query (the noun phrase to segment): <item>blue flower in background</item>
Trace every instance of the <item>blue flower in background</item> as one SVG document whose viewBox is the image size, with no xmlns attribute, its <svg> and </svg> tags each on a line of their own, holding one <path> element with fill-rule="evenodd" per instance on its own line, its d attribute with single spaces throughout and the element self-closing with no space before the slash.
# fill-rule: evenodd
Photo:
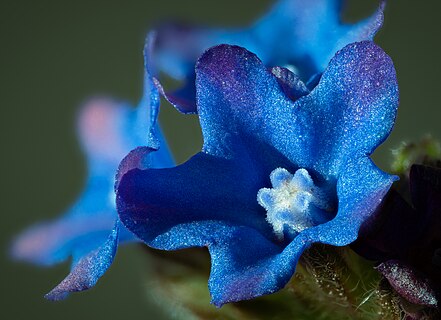
<svg viewBox="0 0 441 320">
<path fill-rule="evenodd" d="M 342 22 L 340 17 L 343 5 L 343 0 L 280 0 L 261 18 L 249 27 L 242 29 L 212 29 L 192 27 L 174 24 L 165 24 L 157 30 L 157 36 L 151 58 L 155 67 L 176 79 L 184 81 L 184 85 L 181 89 L 166 94 L 167 99 L 183 113 L 196 113 L 194 78 L 194 66 L 196 61 L 203 52 L 210 47 L 220 44 L 228 44 L 241 46 L 258 55 L 261 60 L 269 67 L 280 66 L 288 67 L 306 81 L 315 75 L 322 73 L 335 53 L 349 43 L 366 40 L 372 40 L 383 23 L 384 1 L 372 16 L 355 24 L 347 24 Z"/>
<path fill-rule="evenodd" d="M 80 141 L 88 163 L 88 176 L 84 191 L 75 204 L 59 219 L 39 224 L 25 231 L 14 241 L 11 252 L 14 258 L 41 265 L 48 266 L 65 261 L 72 256 L 71 273 L 56 287 L 45 296 L 49 299 L 58 300 L 65 298 L 70 292 L 81 291 L 92 287 L 112 263 L 119 242 L 135 241 L 135 237 L 117 222 L 114 188 L 115 173 L 121 160 L 130 150 L 139 145 L 150 145 L 157 148 L 158 140 L 148 133 L 155 134 L 162 140 L 161 135 L 157 129 L 156 118 L 151 115 L 151 107 L 160 102 L 158 94 L 147 73 L 146 78 L 147 85 L 145 97 L 138 108 L 134 109 L 123 103 L 103 98 L 93 99 L 85 105 L 80 115 L 78 128 Z M 172 166 L 173 162 L 165 145 L 160 151 L 154 152 L 147 158 L 150 167 L 163 167 Z"/>
<path fill-rule="evenodd" d="M 343 246 L 355 240 L 361 225 L 373 212 L 396 178 L 379 170 L 368 157 L 388 135 L 394 124 L 398 102 L 397 80 L 392 60 L 371 41 L 349 44 L 334 56 L 316 86 L 310 89 L 287 69 L 278 67 L 268 69 L 255 55 L 240 47 L 223 45 L 212 48 L 203 54 L 196 67 L 197 109 L 204 139 L 202 151 L 178 167 L 163 169 L 146 169 L 140 161 L 151 152 L 148 148 L 138 148 L 128 155 L 122 163 L 117 185 L 117 206 L 121 222 L 148 245 L 156 249 L 172 250 L 194 247 L 208 247 L 212 261 L 209 288 L 215 305 L 252 298 L 280 290 L 293 275 L 300 254 L 314 242 Z"/>
</svg>

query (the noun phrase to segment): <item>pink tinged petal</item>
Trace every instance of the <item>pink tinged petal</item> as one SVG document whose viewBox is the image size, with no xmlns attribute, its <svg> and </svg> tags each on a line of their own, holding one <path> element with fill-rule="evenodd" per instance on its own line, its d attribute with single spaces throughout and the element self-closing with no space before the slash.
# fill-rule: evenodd
<svg viewBox="0 0 441 320">
<path fill-rule="evenodd" d="M 11 254 L 14 259 L 31 262 L 40 265 L 49 266 L 63 261 L 68 258 L 76 247 L 87 246 L 87 243 L 92 242 L 90 237 L 94 235 L 94 240 L 102 238 L 102 235 L 108 233 L 114 224 L 115 215 L 111 214 L 106 215 L 71 217 L 67 217 L 61 220 L 48 223 L 43 223 L 30 228 L 15 239 L 11 248 Z"/>
<path fill-rule="evenodd" d="M 124 130 L 124 121 L 127 116 L 127 107 L 113 100 L 106 98 L 96 98 L 85 104 L 79 118 L 79 134 L 81 142 L 86 154 L 92 159 L 89 160 L 93 161 L 98 159 L 107 163 L 116 164 L 125 156 L 131 146 L 127 146 L 126 142 L 123 137 L 122 130 Z"/>
</svg>

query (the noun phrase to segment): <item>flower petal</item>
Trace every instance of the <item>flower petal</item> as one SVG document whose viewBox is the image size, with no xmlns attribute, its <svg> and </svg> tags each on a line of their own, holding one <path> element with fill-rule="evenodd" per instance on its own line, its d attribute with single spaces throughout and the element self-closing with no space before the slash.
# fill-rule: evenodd
<svg viewBox="0 0 441 320">
<path fill-rule="evenodd" d="M 156 139 L 163 141 L 160 131 L 149 131 L 150 98 L 156 96 L 159 101 L 159 95 L 156 91 L 152 96 L 147 96 L 136 110 L 127 105 L 108 98 L 95 98 L 86 103 L 80 115 L 78 124 L 80 140 L 88 162 L 88 180 L 84 191 L 72 208 L 59 219 L 32 227 L 16 238 L 11 248 L 11 255 L 16 259 L 42 265 L 52 265 L 73 257 L 72 272 L 48 297 L 52 299 L 61 299 L 69 292 L 87 289 L 95 284 L 111 263 L 118 240 L 122 242 L 135 241 L 134 235 L 124 227 L 112 231 L 117 218 L 114 189 L 114 176 L 120 160 L 135 146 L 146 144 L 156 146 Z M 167 147 L 164 143 L 162 148 L 149 156 L 149 167 L 160 167 L 174 165 Z M 156 118 L 151 124 L 157 127 Z M 108 256 L 97 257 L 103 254 Z"/>
<path fill-rule="evenodd" d="M 160 81 L 155 81 L 157 87 L 162 96 L 172 105 L 180 112 L 186 114 L 192 114 L 196 113 L 197 107 L 196 108 L 195 87 L 195 79 L 193 78 L 187 81 L 184 86 L 174 91 L 170 92 L 166 91 L 159 82 Z"/>
<path fill-rule="evenodd" d="M 297 75 L 292 72 L 286 68 L 280 67 L 274 67 L 270 69 L 272 74 L 276 77 L 281 87 L 284 92 L 290 99 L 294 101 L 310 93 L 310 91 Z"/>
<path fill-rule="evenodd" d="M 305 246 L 305 242 L 292 246 L 281 257 L 282 248 L 274 243 L 275 238 L 271 228 L 265 220 L 265 211 L 257 204 L 256 195 L 261 184 L 252 161 L 245 160 L 242 164 L 201 153 L 196 155 L 184 164 L 171 169 L 149 169 L 145 170 L 133 169 L 142 166 L 142 156 L 148 155 L 149 150 L 145 148 L 137 148 L 122 162 L 123 174 L 117 188 L 117 201 L 120 218 L 125 225 L 149 246 L 165 250 L 174 250 L 197 246 L 208 246 L 212 259 L 212 268 L 209 285 L 213 303 L 218 306 L 228 302 L 250 299 L 260 295 L 275 292 L 285 285 L 292 275 L 298 258 Z M 126 173 L 127 167 L 132 169 Z"/>
<path fill-rule="evenodd" d="M 150 95 L 149 92 L 150 88 L 146 89 L 147 93 L 137 108 L 135 110 L 127 104 L 108 98 L 94 98 L 87 102 L 82 109 L 78 121 L 78 132 L 82 147 L 88 161 L 90 174 L 106 176 L 109 179 L 113 179 L 112 176 L 119 163 L 129 151 L 140 145 L 147 145 L 157 149 L 160 142 L 162 148 L 155 153 L 153 166 L 172 166 L 173 164 L 168 148 L 156 122 L 156 119 L 150 119 L 155 116 L 151 114 L 150 107 L 156 104 L 155 99 L 159 100 L 159 94 L 153 84 L 151 84 L 152 88 L 156 91 Z M 156 129 L 152 131 L 149 129 L 151 123 Z"/>
<path fill-rule="evenodd" d="M 212 303 L 219 307 L 226 303 L 252 299 L 264 295 L 273 293 L 283 288 L 290 279 L 294 273 L 299 259 L 304 250 L 310 245 L 298 237 L 286 247 L 283 251 L 254 230 L 242 227 L 243 228 L 229 228 L 227 232 L 223 232 L 220 239 L 216 239 L 208 245 L 212 260 L 212 265 L 209 283 L 209 287 L 212 298 Z"/>
<path fill-rule="evenodd" d="M 393 178 L 377 169 L 367 157 L 348 165 L 348 171 L 342 174 L 338 189 L 341 200 L 341 208 L 336 218 L 330 222 L 307 230 L 301 233 L 283 250 L 272 242 L 267 232 L 259 232 L 260 226 L 253 225 L 252 221 L 262 220 L 262 216 L 253 217 L 251 209 L 240 210 L 248 200 L 249 204 L 255 203 L 255 199 L 243 200 L 245 188 L 240 187 L 241 191 L 231 188 L 232 178 L 242 182 L 241 169 L 231 173 L 227 161 L 223 166 L 220 159 L 213 159 L 212 168 L 209 163 L 210 157 L 200 153 L 183 165 L 174 169 L 146 170 L 133 170 L 123 176 L 118 189 L 118 207 L 123 223 L 147 244 L 158 249 L 173 250 L 196 246 L 208 246 L 212 257 L 212 269 L 209 285 L 213 303 L 219 306 L 225 303 L 249 299 L 274 292 L 282 288 L 293 274 L 297 261 L 304 249 L 314 242 L 330 243 L 334 245 L 344 245 L 354 240 L 361 224 L 373 211 L 384 195 L 392 182 Z M 354 179 L 353 174 L 361 174 L 366 179 Z M 230 203 L 232 195 L 241 195 Z"/>
<path fill-rule="evenodd" d="M 239 144 L 245 145 L 261 154 L 261 149 L 252 146 L 265 144 L 273 146 L 282 153 L 288 154 L 287 148 L 294 152 L 307 149 L 307 144 L 300 138 L 303 125 L 297 121 L 297 116 L 294 112 L 294 104 L 284 93 L 277 79 L 254 54 L 241 47 L 225 45 L 220 45 L 205 52 L 199 60 L 196 69 L 196 77 L 198 110 L 204 142 L 203 151 L 218 156 L 229 157 L 240 148 Z M 298 154 L 296 158 L 288 158 L 293 163 L 298 163 L 301 158 Z"/>
<path fill-rule="evenodd" d="M 199 153 L 183 164 L 174 168 L 166 169 L 152 169 L 144 170 L 134 169 L 123 175 L 117 188 L 117 205 L 120 218 L 124 225 L 146 243 L 155 247 L 168 249 L 155 241 L 156 237 L 167 232 L 176 225 L 193 223 L 196 225 L 202 221 L 225 221 L 254 228 L 271 238 L 273 237 L 271 229 L 265 220 L 265 211 L 257 203 L 256 196 L 262 179 L 251 161 L 239 162 L 211 156 L 203 153 Z M 125 163 L 138 162 L 139 148 L 125 159 Z M 192 244 L 181 242 L 178 236 L 173 235 L 176 241 L 182 244 L 182 248 Z M 132 155 L 134 160 L 130 159 Z"/>
<path fill-rule="evenodd" d="M 129 149 L 130 150 L 140 145 L 145 145 L 157 150 L 161 147 L 169 157 L 165 159 L 169 164 L 172 162 L 164 139 L 163 138 L 159 128 L 158 121 L 160 102 L 159 90 L 155 76 L 157 72 L 151 58 L 153 50 L 153 44 L 156 38 L 156 32 L 150 32 L 147 36 L 144 49 L 144 90 L 141 102 L 137 109 L 137 113 L 132 116 L 133 118 L 128 129 L 131 132 L 135 133 L 135 138 L 141 137 L 141 142 L 134 145 L 132 144 Z"/>
<path fill-rule="evenodd" d="M 398 105 L 398 85 L 395 71 L 392 60 L 383 50 L 372 42 L 361 42 L 348 45 L 336 54 L 322 76 L 319 83 L 312 93 L 299 103 L 308 106 L 306 112 L 311 113 L 310 120 L 313 127 L 321 129 L 314 132 L 308 139 L 311 145 L 318 146 L 320 151 L 313 155 L 316 160 L 315 167 L 321 172 L 328 171 L 328 174 L 335 175 L 345 163 L 347 157 L 357 153 L 370 155 L 388 136 L 394 124 Z M 334 159 L 333 163 L 329 163 L 330 158 Z"/>
<path fill-rule="evenodd" d="M 166 232 L 157 237 L 150 245 L 168 250 L 173 250 L 196 246 L 201 247 L 207 247 L 211 256 L 211 270 L 208 284 L 212 299 L 212 303 L 219 307 L 226 303 L 251 299 L 263 295 L 272 293 L 283 288 L 292 276 L 301 253 L 306 247 L 306 243 L 296 242 L 288 246 L 285 250 L 267 239 L 254 229 L 248 227 L 231 224 L 220 221 L 200 221 L 202 222 L 176 225 Z"/>
<path fill-rule="evenodd" d="M 200 153 L 184 164 L 173 169 L 158 169 L 140 170 L 134 169 L 123 175 L 118 187 L 118 210 L 123 223 L 150 247 L 166 250 L 174 250 L 197 246 L 207 246 L 213 259 L 209 285 L 213 303 L 217 306 L 230 302 L 249 299 L 281 289 L 291 278 L 300 255 L 309 244 L 300 238 L 291 244 L 282 252 L 282 247 L 275 244 L 273 232 L 265 220 L 265 213 L 257 204 L 256 197 L 257 189 L 248 194 L 249 184 L 253 184 L 253 177 L 243 180 L 253 169 L 231 167 L 231 161 L 213 157 Z M 126 162 L 139 163 L 139 156 L 143 151 L 138 149 L 132 152 L 134 159 L 126 159 Z"/>
<path fill-rule="evenodd" d="M 100 245 L 103 238 L 98 235 L 104 235 L 104 239 L 113 227 L 116 215 L 114 206 L 113 208 L 109 179 L 99 177 L 89 180 L 87 187 L 78 201 L 62 218 L 49 222 L 39 224 L 28 229 L 16 238 L 11 248 L 11 254 L 16 259 L 34 263 L 41 265 L 52 265 L 64 261 L 76 250 L 86 245 L 92 249 Z"/>
<path fill-rule="evenodd" d="M 81 144 L 91 166 L 101 171 L 108 171 L 108 166 L 119 161 L 126 150 L 125 145 L 125 138 L 121 133 L 124 128 L 124 120 L 127 116 L 128 106 L 108 98 L 95 98 L 90 100 L 82 107 L 78 122 L 78 131 Z M 103 170 L 103 164 L 105 167 Z"/>
<path fill-rule="evenodd" d="M 194 100 L 195 90 L 193 86 L 194 72 L 194 65 L 198 57 L 209 47 L 220 44 L 226 44 L 242 46 L 257 54 L 263 61 L 266 66 L 294 66 L 303 78 L 307 79 L 314 74 L 322 72 L 331 58 L 338 50 L 349 43 L 365 40 L 371 40 L 382 25 L 383 19 L 384 2 L 382 2 L 377 11 L 370 17 L 353 25 L 343 24 L 340 19 L 342 0 L 314 0 L 310 1 L 294 0 L 284 0 L 277 2 L 269 12 L 249 28 L 243 29 L 210 29 L 196 28 L 183 25 L 164 25 L 158 29 L 152 57 L 157 68 L 176 78 L 185 80 L 185 90 L 178 91 L 169 96 L 170 100 L 181 112 L 192 113 L 196 111 Z"/>
<path fill-rule="evenodd" d="M 96 236 L 100 234 L 106 236 L 112 229 L 117 216 L 115 207 L 114 182 L 114 175 L 120 160 L 135 146 L 147 142 L 148 131 L 143 127 L 138 127 L 136 122 L 142 111 L 130 108 L 126 105 L 107 98 L 96 98 L 90 100 L 83 108 L 79 118 L 79 133 L 83 148 L 88 161 L 89 177 L 84 190 L 76 203 L 60 219 L 34 226 L 15 239 L 10 252 L 14 258 L 42 265 L 51 265 L 64 261 L 72 254 L 85 246 L 89 249 L 84 252 L 96 249 L 103 242 L 103 238 Z M 149 156 L 149 167 L 172 166 L 172 161 L 167 146 Z M 128 231 L 122 228 L 130 241 L 134 239 Z M 140 109 L 146 108 L 140 105 Z M 142 122 L 148 122 L 146 118 Z"/>
<path fill-rule="evenodd" d="M 116 252 L 118 241 L 118 232 L 119 224 L 117 221 L 113 229 L 101 245 L 94 250 L 85 255 L 81 251 L 80 258 L 74 256 L 74 263 L 70 273 L 63 281 L 47 294 L 44 296 L 49 300 L 61 300 L 66 298 L 69 293 L 86 290 L 94 286 L 100 277 L 105 273 L 112 263 Z"/>
<path fill-rule="evenodd" d="M 300 75 L 307 79 L 314 74 L 324 70 L 335 53 L 349 43 L 372 39 L 383 24 L 383 14 L 385 3 L 383 1 L 372 16 L 355 24 L 345 24 L 341 22 L 341 16 L 343 4 L 343 0 L 314 0 L 305 2 L 300 0 L 284 0 L 277 3 L 270 12 L 257 23 L 253 28 L 257 43 L 264 43 L 265 47 L 259 47 L 260 51 L 254 51 L 266 64 L 277 65 L 294 65 L 298 70 Z"/>
<path fill-rule="evenodd" d="M 11 249 L 11 255 L 16 259 L 34 263 L 39 265 L 48 266 L 62 262 L 68 258 L 75 247 L 79 247 L 92 245 L 91 241 L 101 243 L 101 239 L 98 235 L 107 233 L 112 227 L 113 221 L 104 217 L 98 217 L 85 217 L 57 220 L 53 222 L 43 223 L 33 226 L 16 238 Z"/>
<path fill-rule="evenodd" d="M 382 171 L 366 156 L 365 157 L 350 159 L 346 164 L 337 181 L 338 211 L 336 217 L 328 222 L 306 230 L 299 235 L 307 240 L 305 241 L 319 242 L 336 246 L 343 246 L 351 243 L 356 240 L 361 226 L 365 221 L 371 217 L 390 188 L 392 184 L 398 178 Z"/>
<path fill-rule="evenodd" d="M 257 152 L 261 151 L 253 145 L 270 145 L 292 162 L 301 167 L 318 170 L 324 177 L 335 177 L 349 156 L 369 154 L 387 137 L 394 123 L 398 101 L 398 92 L 395 72 L 392 61 L 378 46 L 371 42 L 362 42 L 349 45 L 337 53 L 326 70 L 316 88 L 308 95 L 293 102 L 285 95 L 276 79 L 255 55 L 240 47 L 224 45 L 211 48 L 199 60 L 196 68 L 198 108 L 204 141 L 203 151 L 214 155 L 228 157 L 237 147 L 236 140 Z"/>
</svg>

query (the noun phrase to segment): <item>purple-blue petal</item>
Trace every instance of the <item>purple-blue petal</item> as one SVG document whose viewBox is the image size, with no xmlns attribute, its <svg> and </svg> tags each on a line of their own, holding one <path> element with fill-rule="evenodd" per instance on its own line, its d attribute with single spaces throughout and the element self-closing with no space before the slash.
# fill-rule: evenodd
<svg viewBox="0 0 441 320">
<path fill-rule="evenodd" d="M 48 266 L 65 261 L 79 248 L 84 248 L 93 249 L 101 244 L 103 239 L 107 237 L 108 231 L 112 228 L 115 218 L 114 214 L 101 214 L 103 215 L 87 216 L 87 215 L 68 217 L 50 222 L 41 223 L 30 228 L 21 234 L 15 239 L 11 249 L 11 255 L 16 259 L 44 266 Z"/>
<path fill-rule="evenodd" d="M 196 108 L 195 89 L 195 79 L 193 76 L 193 79 L 189 79 L 182 87 L 177 89 L 174 91 L 166 91 L 160 82 L 155 77 L 154 82 L 157 88 L 163 97 L 180 112 L 186 114 L 192 114 L 196 113 L 197 107 Z"/>
<path fill-rule="evenodd" d="M 126 226 L 151 247 L 166 250 L 174 250 L 192 247 L 208 247 L 212 261 L 209 285 L 213 304 L 220 306 L 226 303 L 249 299 L 281 289 L 292 276 L 299 257 L 308 244 L 300 238 L 285 249 L 274 241 L 274 237 L 266 224 L 264 213 L 255 200 L 256 194 L 250 194 L 251 199 L 247 199 L 247 181 L 241 180 L 241 170 L 235 170 L 234 175 L 229 174 L 228 161 L 220 159 L 211 159 L 213 168 L 207 155 L 199 154 L 184 165 L 173 169 L 133 170 L 123 176 L 118 189 L 118 208 L 121 219 Z M 242 183 L 235 184 L 233 179 L 239 179 Z M 137 158 L 139 150 L 132 156 Z M 248 201 L 248 207 L 244 207 Z M 139 162 L 135 159 L 133 163 Z"/>
<path fill-rule="evenodd" d="M 285 95 L 289 97 L 293 102 L 303 96 L 308 95 L 310 91 L 301 79 L 296 75 L 288 69 L 283 67 L 274 67 L 270 69 L 272 74 L 276 77 Z"/>
<path fill-rule="evenodd" d="M 105 273 L 112 263 L 115 255 L 118 243 L 118 234 L 119 222 L 116 222 L 113 228 L 99 245 L 92 251 L 84 254 L 83 249 L 85 248 L 80 248 L 80 252 L 73 257 L 74 260 L 71 271 L 66 278 L 45 296 L 46 299 L 55 301 L 64 299 L 71 293 L 86 290 L 94 286 L 100 277 Z"/>
<path fill-rule="evenodd" d="M 338 207 L 337 215 L 330 221 L 311 228 L 304 231 L 300 236 L 315 242 L 319 242 L 339 246 L 347 245 L 356 240 L 361 226 L 374 212 L 390 188 L 392 184 L 398 178 L 382 171 L 366 156 L 355 156 L 347 162 L 337 178 L 337 185 Z"/>
<path fill-rule="evenodd" d="M 323 74 L 319 83 L 311 93 L 293 102 L 285 94 L 277 79 L 255 55 L 244 49 L 236 46 L 221 45 L 208 50 L 199 60 L 196 68 L 198 108 L 204 142 L 203 151 L 218 156 L 230 157 L 245 144 L 258 158 L 262 144 L 271 146 L 296 165 L 317 171 L 326 178 L 335 178 L 342 165 L 355 154 L 370 154 L 389 134 L 395 120 L 398 103 L 398 90 L 396 76 L 392 61 L 383 50 L 371 42 L 361 42 L 348 45 L 336 54 Z"/>
<path fill-rule="evenodd" d="M 234 224 L 248 226 L 260 231 L 268 237 L 273 238 L 271 229 L 265 220 L 265 211 L 257 203 L 256 196 L 259 188 L 265 181 L 261 174 L 262 170 L 253 166 L 253 161 L 244 155 L 240 161 L 215 157 L 203 153 L 199 153 L 183 164 L 173 168 L 161 169 L 149 169 L 145 170 L 133 169 L 123 176 L 117 188 L 117 205 L 120 218 L 124 225 L 146 243 L 152 246 L 155 238 L 171 229 L 176 225 L 192 223 L 196 224 L 202 221 L 226 221 Z M 138 163 L 138 148 L 127 157 L 124 162 Z M 154 247 L 168 249 L 156 243 Z M 179 237 L 175 236 L 176 241 L 180 241 Z"/>
<path fill-rule="evenodd" d="M 78 131 L 81 145 L 88 162 L 89 176 L 102 176 L 112 181 L 114 173 L 119 163 L 129 151 L 141 145 L 145 145 L 157 149 L 159 143 L 161 147 L 152 158 L 154 167 L 172 166 L 173 162 L 170 153 L 157 123 L 157 114 L 152 110 L 159 102 L 159 94 L 154 84 L 148 78 L 144 96 L 136 109 L 125 103 L 107 98 L 96 98 L 91 100 L 83 107 L 78 120 Z"/>
<path fill-rule="evenodd" d="M 212 260 L 212 265 L 209 282 L 209 287 L 212 298 L 212 303 L 219 307 L 226 303 L 252 299 L 264 295 L 273 293 L 283 288 L 293 275 L 300 257 L 303 252 L 310 244 L 300 237 L 296 238 L 282 250 L 254 230 L 242 227 L 243 228 L 229 228 L 222 236 L 221 240 L 214 241 L 208 246 Z"/>
<path fill-rule="evenodd" d="M 355 239 L 361 223 L 371 214 L 389 188 L 393 178 L 377 169 L 367 157 L 348 165 L 347 171 L 343 173 L 338 183 L 338 193 L 341 198 L 339 212 L 334 220 L 302 232 L 284 250 L 259 226 L 253 225 L 259 218 L 261 222 L 264 217 L 254 216 L 250 210 L 255 204 L 255 199 L 250 200 L 248 207 L 241 211 L 243 199 L 234 199 L 232 208 L 228 207 L 232 196 L 236 195 L 238 191 L 230 186 L 231 181 L 226 181 L 225 177 L 243 182 L 239 169 L 232 178 L 229 171 L 219 162 L 210 167 L 202 162 L 199 154 L 189 161 L 196 163 L 172 169 L 149 170 L 133 170 L 124 176 L 119 187 L 118 200 L 120 216 L 126 226 L 152 247 L 165 250 L 174 250 L 197 246 L 208 246 L 212 259 L 212 267 L 209 284 L 213 304 L 219 306 L 231 302 L 250 299 L 279 290 L 288 282 L 294 272 L 298 260 L 304 249 L 314 242 L 319 242 L 337 245 L 346 245 Z M 360 173 L 367 176 L 361 180 L 353 176 Z M 247 187 L 238 183 L 243 195 Z M 215 171 L 223 172 L 223 177 L 216 176 Z M 223 195 L 217 189 L 223 186 Z M 203 181 L 198 181 L 197 176 L 201 176 Z"/>
<path fill-rule="evenodd" d="M 156 141 L 164 141 L 155 120 L 151 122 L 150 100 L 157 98 L 159 102 L 158 92 L 152 94 L 149 88 L 138 109 L 134 109 L 125 104 L 106 98 L 96 98 L 89 101 L 84 107 L 80 115 L 78 125 L 80 142 L 88 162 L 88 176 L 85 188 L 78 200 L 61 218 L 32 227 L 17 237 L 11 246 L 11 255 L 16 259 L 42 265 L 52 265 L 66 260 L 73 256 L 72 271 L 48 297 L 52 299 L 61 299 L 70 292 L 86 289 L 93 285 L 109 266 L 113 258 L 118 242 L 136 241 L 134 235 L 123 226 L 114 229 L 115 222 L 118 219 L 115 204 L 114 181 L 119 162 L 130 150 L 139 145 L 152 145 L 157 148 Z M 148 162 L 150 167 L 165 167 L 173 165 L 172 159 L 164 142 L 161 149 L 151 154 Z M 149 124 L 156 126 L 155 132 L 150 130 Z"/>
<path fill-rule="evenodd" d="M 353 43 L 345 47 L 336 54 L 323 74 L 317 87 L 301 103 L 309 106 L 307 113 L 312 113 L 310 125 L 322 130 L 313 132 L 308 139 L 311 144 L 320 147 L 311 153 L 310 157 L 315 159 L 316 163 L 314 165 L 318 171 L 327 171 L 331 174 L 336 174 L 349 156 L 355 152 L 370 155 L 376 147 L 386 139 L 394 125 L 399 101 L 398 83 L 393 63 L 389 56 L 379 47 L 372 42 L 365 42 Z M 333 158 L 333 163 L 328 162 L 328 158 Z M 325 162 L 327 168 L 322 167 Z"/>
<path fill-rule="evenodd" d="M 371 40 L 382 25 L 383 19 L 384 2 L 382 2 L 377 11 L 370 17 L 355 24 L 344 24 L 340 20 L 342 0 L 312 0 L 308 1 L 296 0 L 282 0 L 277 2 L 269 12 L 250 27 L 243 29 L 207 29 L 174 24 L 170 25 L 164 25 L 158 29 L 157 36 L 152 54 L 155 67 L 178 79 L 184 80 L 184 90 L 176 92 L 172 95 L 172 102 L 181 112 L 196 112 L 190 108 L 195 100 L 195 89 L 192 81 L 194 77 L 194 65 L 198 57 L 209 47 L 220 44 L 226 44 L 242 46 L 258 55 L 267 67 L 280 66 L 293 66 L 305 80 L 314 74 L 323 72 L 332 56 L 341 48 L 350 43 L 365 40 Z"/>
</svg>

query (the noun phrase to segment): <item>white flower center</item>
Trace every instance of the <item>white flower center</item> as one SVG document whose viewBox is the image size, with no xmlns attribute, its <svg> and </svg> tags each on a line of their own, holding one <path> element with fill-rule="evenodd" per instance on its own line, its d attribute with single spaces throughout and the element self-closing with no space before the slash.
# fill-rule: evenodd
<svg viewBox="0 0 441 320">
<path fill-rule="evenodd" d="M 257 202 L 267 210 L 267 220 L 272 226 L 279 239 L 283 240 L 286 229 L 290 232 L 298 233 L 306 229 L 323 222 L 323 218 L 324 211 L 330 211 L 330 205 L 325 193 L 319 188 L 315 186 L 311 177 L 306 169 L 299 169 L 293 174 L 283 168 L 278 168 L 271 172 L 270 179 L 272 184 L 272 188 L 264 188 L 260 189 L 257 195 Z"/>
</svg>

